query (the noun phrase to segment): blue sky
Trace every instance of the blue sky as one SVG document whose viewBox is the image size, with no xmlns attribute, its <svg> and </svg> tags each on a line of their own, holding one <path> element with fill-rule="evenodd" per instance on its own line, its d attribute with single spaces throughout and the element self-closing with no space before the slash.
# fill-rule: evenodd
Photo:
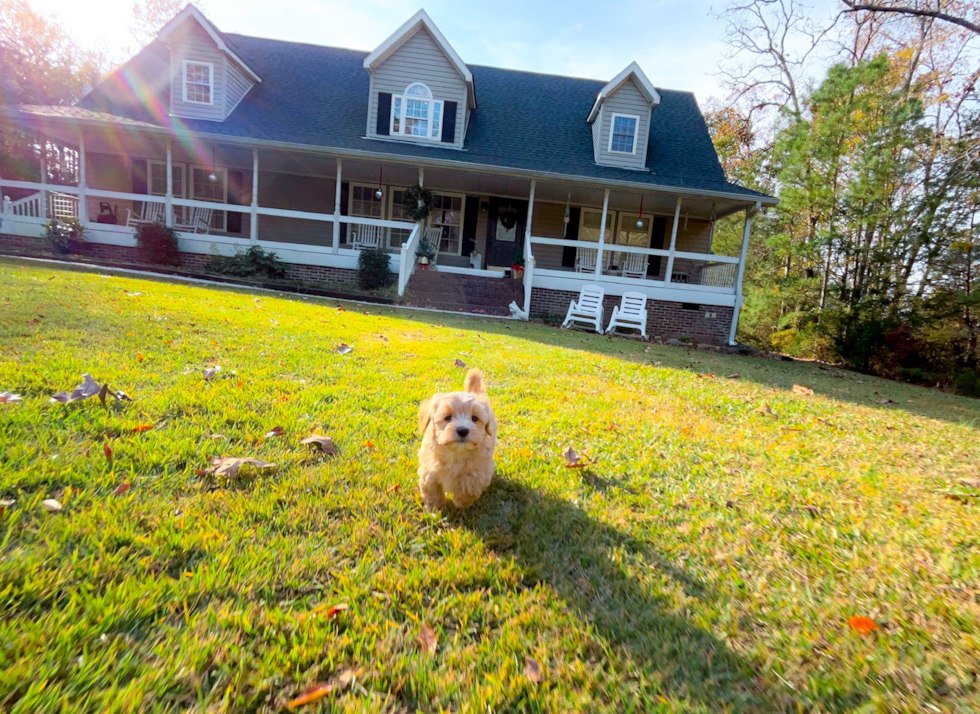
<svg viewBox="0 0 980 714">
<path fill-rule="evenodd" d="M 714 74 L 724 55 L 723 23 L 712 16 L 725 0 L 617 0 L 612 2 L 508 0 L 469 2 L 461 0 L 431 0 L 414 4 L 389 0 L 238 0 L 203 0 L 202 9 L 224 31 L 370 51 L 419 8 L 423 6 L 466 62 L 608 80 L 635 59 L 656 86 L 694 91 L 703 106 L 711 96 L 724 97 Z M 102 45 L 115 59 L 125 59 L 135 46 L 129 31 L 132 0 L 98 0 L 96 13 L 91 3 L 77 0 L 30 0 L 35 7 L 60 17 L 84 46 Z M 812 4 L 828 13 L 833 0 L 812 0 Z"/>
</svg>

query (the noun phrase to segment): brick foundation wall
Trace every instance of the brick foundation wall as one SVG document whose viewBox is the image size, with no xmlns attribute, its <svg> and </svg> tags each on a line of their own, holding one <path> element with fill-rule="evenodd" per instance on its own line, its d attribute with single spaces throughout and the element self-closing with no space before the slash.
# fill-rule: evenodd
<svg viewBox="0 0 980 714">
<path fill-rule="evenodd" d="M 647 302 L 648 321 L 647 326 L 648 337 L 665 339 L 686 337 L 695 342 L 726 346 L 734 308 L 705 305 L 699 305 L 697 310 L 682 309 L 682 303 L 651 300 Z M 570 301 L 578 299 L 578 293 L 544 288 L 532 289 L 530 312 L 532 317 L 556 316 L 562 320 L 567 312 Z M 607 295 L 604 299 L 603 329 L 608 324 L 613 308 L 620 304 L 620 296 Z"/>
<path fill-rule="evenodd" d="M 293 281 L 332 290 L 347 292 L 359 292 L 357 270 L 332 267 L 286 263 L 287 279 Z M 142 262 L 136 248 L 88 242 L 82 245 L 77 255 L 81 257 L 110 263 L 134 265 L 152 269 L 156 266 Z M 0 234 L 0 248 L 6 252 L 41 257 L 52 257 L 53 255 L 43 239 Z M 209 258 L 207 254 L 181 253 L 181 270 L 197 274 L 206 274 L 205 266 Z M 71 256 L 62 256 L 57 256 L 71 260 Z"/>
</svg>

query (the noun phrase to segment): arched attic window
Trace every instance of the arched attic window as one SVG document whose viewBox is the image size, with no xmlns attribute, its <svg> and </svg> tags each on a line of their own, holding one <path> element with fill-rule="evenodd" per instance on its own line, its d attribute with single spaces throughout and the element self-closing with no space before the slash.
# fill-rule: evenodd
<svg viewBox="0 0 980 714">
<path fill-rule="evenodd" d="M 423 83 L 413 83 L 407 87 L 403 95 L 393 95 L 392 100 L 392 108 L 390 134 L 394 135 L 420 137 L 438 141 L 441 137 L 441 131 L 443 108 L 443 101 L 434 100 L 431 90 Z"/>
</svg>

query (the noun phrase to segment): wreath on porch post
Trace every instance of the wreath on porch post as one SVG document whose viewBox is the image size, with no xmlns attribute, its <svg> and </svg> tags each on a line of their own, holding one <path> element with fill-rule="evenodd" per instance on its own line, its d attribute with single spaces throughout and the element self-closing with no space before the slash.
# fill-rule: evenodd
<svg viewBox="0 0 980 714">
<path fill-rule="evenodd" d="M 403 206 L 404 211 L 407 217 L 414 221 L 420 221 L 426 219 L 430 213 L 433 196 L 431 191 L 418 185 L 414 185 L 406 189 L 404 193 Z"/>
</svg>

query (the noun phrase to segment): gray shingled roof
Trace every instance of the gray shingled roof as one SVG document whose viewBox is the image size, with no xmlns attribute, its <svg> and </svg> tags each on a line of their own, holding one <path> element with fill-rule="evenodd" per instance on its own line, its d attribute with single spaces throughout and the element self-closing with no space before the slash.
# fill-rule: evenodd
<svg viewBox="0 0 980 714">
<path fill-rule="evenodd" d="M 653 112 L 646 172 L 595 165 L 590 128 L 585 120 L 604 82 L 471 65 L 480 105 L 472 114 L 463 151 L 365 138 L 369 77 L 362 65 L 365 52 L 227 34 L 240 56 L 262 77 L 224 123 L 168 117 L 169 98 L 165 84 L 169 59 L 167 48 L 154 42 L 80 101 L 78 109 L 91 117 L 91 113 L 168 128 L 172 122 L 203 134 L 307 145 L 320 148 L 380 152 L 403 157 L 425 157 L 498 167 L 735 194 L 756 197 L 764 195 L 726 181 L 694 95 L 687 92 L 659 89 L 663 103 Z M 155 88 L 157 110 L 133 91 L 134 85 Z M 34 113 L 42 108 L 23 108 Z"/>
</svg>

